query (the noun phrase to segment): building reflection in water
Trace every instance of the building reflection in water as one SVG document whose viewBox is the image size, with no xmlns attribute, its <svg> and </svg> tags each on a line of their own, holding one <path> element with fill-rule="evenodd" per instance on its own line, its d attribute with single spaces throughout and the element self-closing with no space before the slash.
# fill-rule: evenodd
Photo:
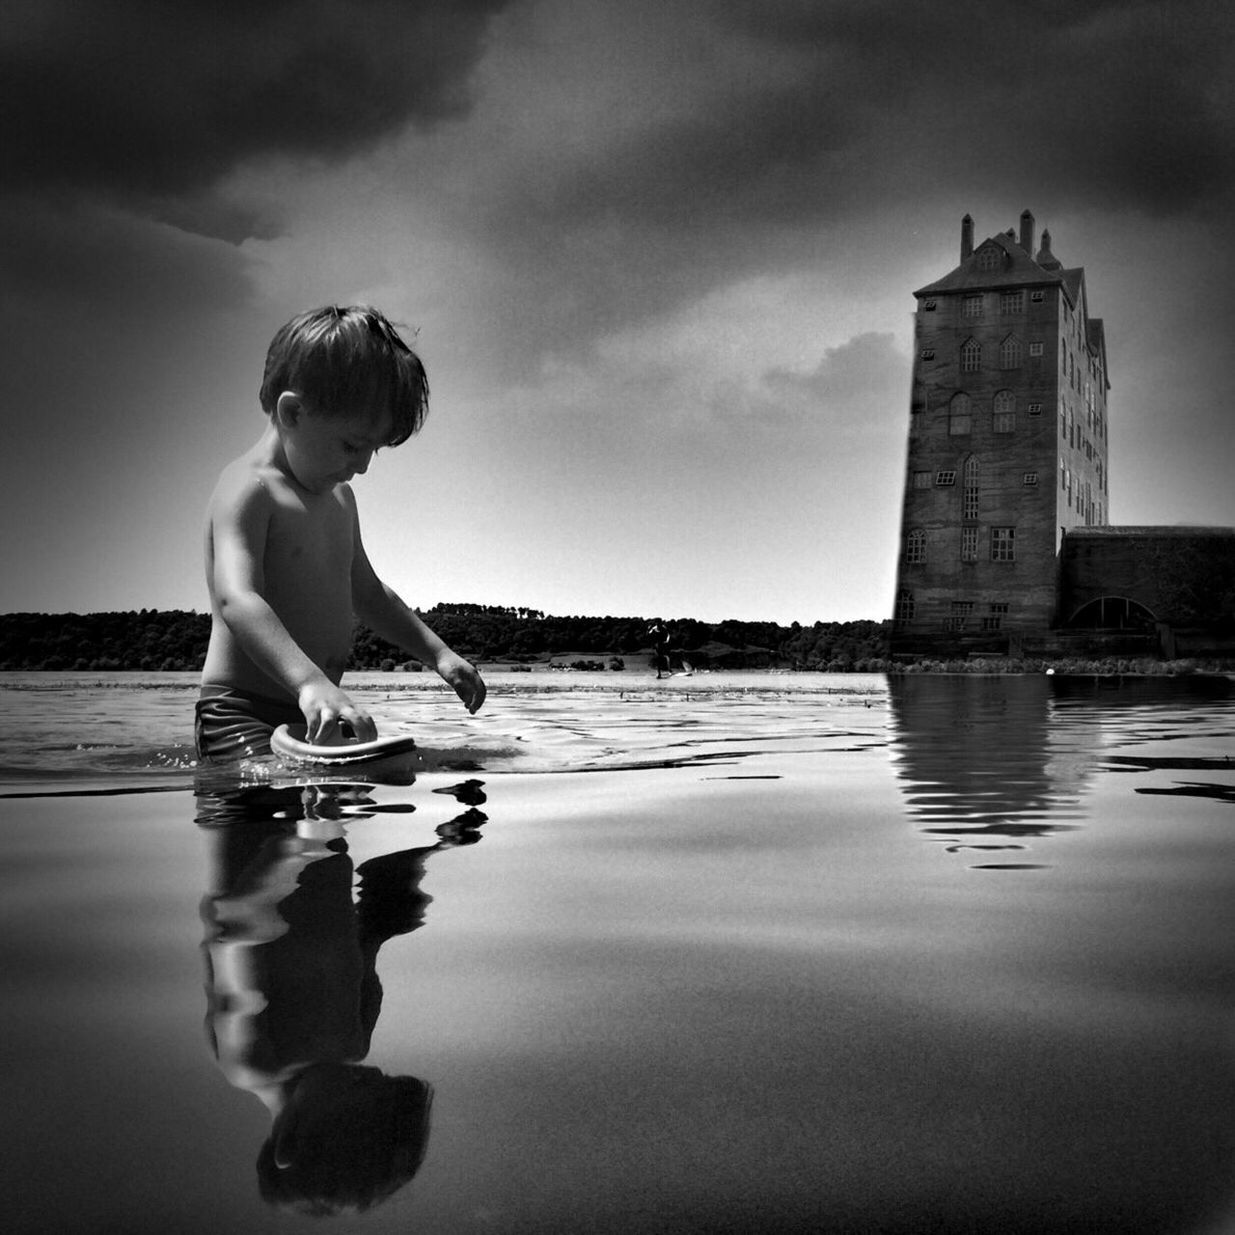
<svg viewBox="0 0 1235 1235">
<path fill-rule="evenodd" d="M 999 858 L 1029 848 L 1029 843 L 1075 828 L 1081 813 L 1076 805 L 1090 764 L 1067 747 L 1056 744 L 1051 729 L 1053 686 L 1048 677 L 898 675 L 889 679 L 894 755 L 910 813 L 924 835 L 945 845 L 949 852 L 989 854 L 991 859 L 974 864 L 983 869 L 1031 869 L 1043 863 Z"/>
<path fill-rule="evenodd" d="M 210 889 L 202 901 L 207 1002 L 206 1031 L 220 1068 L 231 1084 L 256 1095 L 269 1110 L 273 1126 L 256 1163 L 262 1196 L 274 1204 L 314 1215 L 363 1210 L 385 1199 L 413 1178 L 427 1151 L 432 1090 L 428 1082 L 412 1076 L 390 1076 L 364 1063 L 383 999 L 375 961 L 385 940 L 419 929 L 431 899 L 420 888 L 431 855 L 479 840 L 485 796 L 479 781 L 469 780 L 448 790 L 466 809 L 439 829 L 433 845 L 380 855 L 353 867 L 344 824 L 382 812 L 412 810 L 410 804 L 376 804 L 367 784 L 334 784 L 288 788 L 254 787 L 197 796 L 197 823 L 208 830 L 213 868 Z"/>
</svg>

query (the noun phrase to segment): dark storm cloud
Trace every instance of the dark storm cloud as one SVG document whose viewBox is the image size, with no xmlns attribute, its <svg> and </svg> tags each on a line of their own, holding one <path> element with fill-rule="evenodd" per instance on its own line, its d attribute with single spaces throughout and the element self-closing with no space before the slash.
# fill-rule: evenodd
<svg viewBox="0 0 1235 1235">
<path fill-rule="evenodd" d="M 836 0 L 821 4 L 800 0 L 718 0 L 715 12 L 749 35 L 804 56 L 818 55 L 821 75 L 808 78 L 797 99 L 803 113 L 829 122 L 836 70 L 843 74 L 849 108 L 867 114 L 886 154 L 900 155 L 902 168 L 952 177 L 1034 175 L 1055 194 L 1085 202 L 1167 213 L 1187 210 L 1231 189 L 1235 174 L 1231 81 L 1235 24 L 1226 0 L 1048 0 L 1034 4 L 1011 0 L 932 5 L 890 0 Z"/>
<path fill-rule="evenodd" d="M 425 125 L 461 114 L 468 106 L 467 80 L 482 50 L 487 20 L 509 0 L 295 0 L 223 3 L 213 0 L 149 3 L 142 0 L 30 0 L 7 7 L 0 35 L 0 130 L 9 187 L 99 191 L 126 199 L 165 199 L 206 187 L 248 156 L 271 153 L 338 156 L 363 146 L 409 122 Z"/>
<path fill-rule="evenodd" d="M 1235 182 L 1230 87 L 1233 23 L 1224 4 L 1001 3 L 930 5 L 892 0 L 744 1 L 705 8 L 729 35 L 746 40 L 750 74 L 763 82 L 756 91 L 740 90 L 650 134 L 641 132 L 597 160 L 571 166 L 553 190 L 529 185 L 528 206 L 552 216 L 553 226 L 602 214 L 657 228 L 818 225 L 877 193 L 920 198 L 1003 182 L 1038 184 L 1057 208 L 1069 201 L 1171 214 L 1207 204 Z"/>
<path fill-rule="evenodd" d="M 853 230 L 900 217 L 909 230 L 920 213 L 1010 193 L 1056 218 L 1070 208 L 1137 212 L 1150 216 L 1220 215 L 1235 182 L 1231 106 L 1233 21 L 1225 4 L 996 0 L 939 5 L 901 0 L 718 0 L 676 10 L 682 45 L 704 28 L 715 55 L 716 80 L 685 77 L 681 88 L 696 105 L 664 108 L 593 142 L 545 143 L 536 160 L 514 168 L 477 211 L 473 222 L 479 238 L 517 267 L 535 316 L 510 325 L 511 334 L 552 336 L 558 348 L 685 302 L 715 286 L 761 272 L 791 271 L 844 253 Z"/>
</svg>

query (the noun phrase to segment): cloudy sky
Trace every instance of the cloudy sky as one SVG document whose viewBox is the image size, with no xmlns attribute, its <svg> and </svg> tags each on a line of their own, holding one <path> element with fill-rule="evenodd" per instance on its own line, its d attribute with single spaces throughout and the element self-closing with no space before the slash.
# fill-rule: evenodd
<svg viewBox="0 0 1235 1235">
<path fill-rule="evenodd" d="M 467 601 L 571 613 L 803 621 L 890 615 L 910 376 L 911 292 L 957 265 L 961 215 L 972 213 L 979 242 L 1032 210 L 1065 265 L 1085 265 L 1092 312 L 1106 320 L 1111 378 L 1112 521 L 1235 525 L 1231 263 L 1235 168 L 1235 41 L 1226 3 L 1112 0 L 437 0 L 3 0 L 0 132 L 8 158 L 0 191 L 1 396 L 6 433 L 0 611 L 207 608 L 200 563 L 201 517 L 219 468 L 261 434 L 256 392 L 268 339 L 291 314 L 321 303 L 373 302 L 409 329 L 430 373 L 433 410 L 421 436 L 380 458 L 356 486 L 369 555 L 410 604 Z"/>
</svg>

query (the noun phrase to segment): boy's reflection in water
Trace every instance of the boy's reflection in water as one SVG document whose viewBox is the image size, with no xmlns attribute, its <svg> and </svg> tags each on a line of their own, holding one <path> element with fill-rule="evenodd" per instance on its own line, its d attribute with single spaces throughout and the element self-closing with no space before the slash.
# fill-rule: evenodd
<svg viewBox="0 0 1235 1235">
<path fill-rule="evenodd" d="M 412 1179 L 426 1154 L 432 1090 L 416 1077 L 392 1077 L 359 1062 L 367 1055 L 383 997 L 374 962 L 384 941 L 422 926 L 429 897 L 419 889 L 430 854 L 477 841 L 486 816 L 475 807 L 485 800 L 479 781 L 468 781 L 449 790 L 467 810 L 439 828 L 436 844 L 375 857 L 352 869 L 343 822 L 402 807 L 377 806 L 362 783 L 283 788 L 262 787 L 199 796 L 197 822 L 212 831 L 213 887 L 203 900 L 208 1035 L 222 1070 L 232 1084 L 256 1094 L 272 1113 L 272 1128 L 257 1163 L 261 1194 L 271 1203 L 318 1215 L 369 1208 Z"/>
</svg>

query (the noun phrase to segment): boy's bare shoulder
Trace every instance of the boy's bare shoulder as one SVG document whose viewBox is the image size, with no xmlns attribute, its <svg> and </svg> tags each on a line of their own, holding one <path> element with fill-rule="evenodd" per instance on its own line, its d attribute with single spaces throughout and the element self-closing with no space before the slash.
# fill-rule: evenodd
<svg viewBox="0 0 1235 1235">
<path fill-rule="evenodd" d="M 264 509 L 271 509 L 278 504 L 280 494 L 289 487 L 286 477 L 273 464 L 261 459 L 255 459 L 251 454 L 241 456 L 225 466 L 220 473 L 211 501 L 211 509 L 215 514 L 247 512 L 254 513 Z"/>
</svg>

